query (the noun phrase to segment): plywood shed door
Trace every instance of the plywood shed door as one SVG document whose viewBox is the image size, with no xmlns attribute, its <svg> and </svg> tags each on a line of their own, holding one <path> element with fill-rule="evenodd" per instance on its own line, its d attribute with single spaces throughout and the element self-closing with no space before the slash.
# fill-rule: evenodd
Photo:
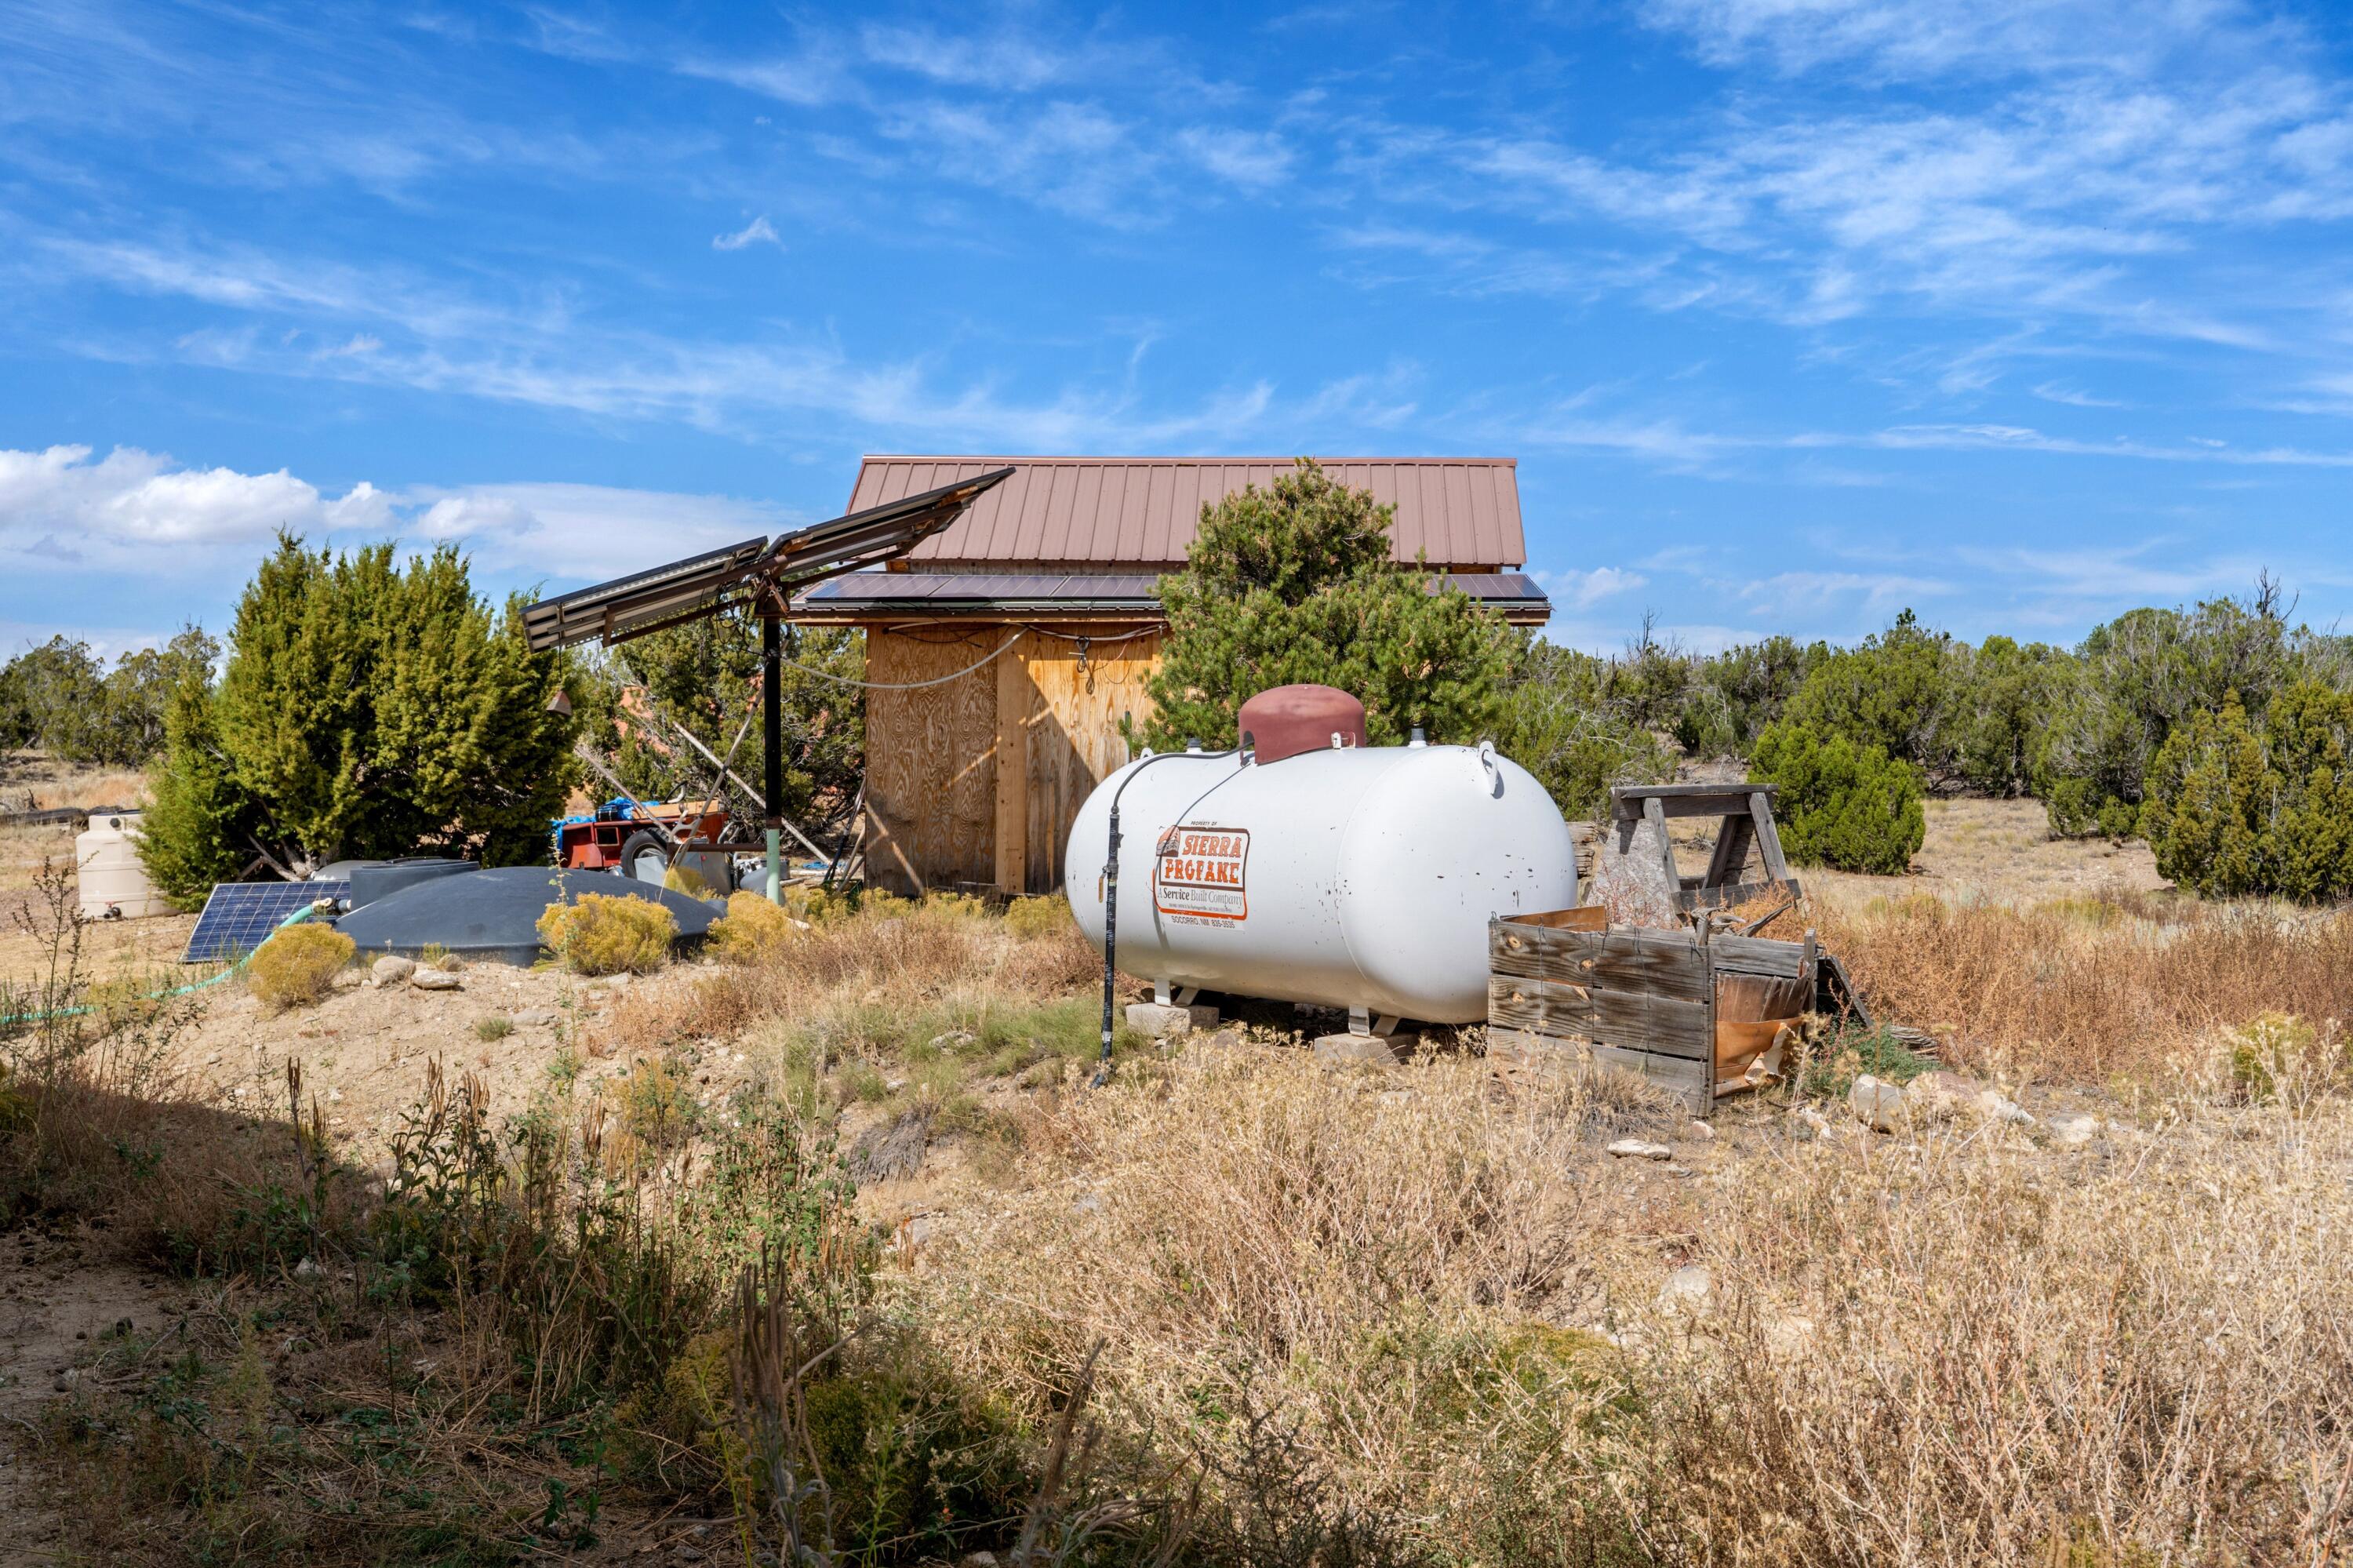
<svg viewBox="0 0 2353 1568">
<path fill-rule="evenodd" d="M 1069 835 L 1079 809 L 1099 781 L 1132 756 L 1120 730 L 1124 715 L 1140 726 L 1152 714 L 1145 683 L 1157 663 L 1158 634 L 1082 645 L 1069 638 L 1029 631 L 991 664 L 922 691 L 871 691 L 867 709 L 867 819 L 864 830 L 869 877 L 876 885 L 906 895 L 991 886 L 1008 893 L 1046 894 L 1059 888 Z M 1003 643 L 1010 629 L 1000 624 L 971 627 L 954 634 L 869 630 L 869 680 L 901 685 L 961 671 Z"/>
<path fill-rule="evenodd" d="M 1120 642 L 1090 642 L 1085 650 L 1065 639 L 1032 633 L 1015 649 L 1022 657 L 1025 694 L 1032 707 L 1026 721 L 1022 855 L 1023 890 L 1035 895 L 1059 888 L 1071 827 L 1083 802 L 1100 781 L 1134 755 L 1121 733 L 1124 715 L 1140 727 L 1154 711 L 1145 683 L 1158 663 L 1159 637 L 1155 632 Z"/>
</svg>

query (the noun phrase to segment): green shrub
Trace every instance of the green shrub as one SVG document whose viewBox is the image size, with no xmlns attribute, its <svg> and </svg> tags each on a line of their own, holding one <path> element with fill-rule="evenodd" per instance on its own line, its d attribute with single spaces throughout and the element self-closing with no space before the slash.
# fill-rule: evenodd
<svg viewBox="0 0 2353 1568">
<path fill-rule="evenodd" d="M 1790 861 L 1893 875 L 1904 872 L 1926 838 L 1918 770 L 1874 747 L 1786 719 L 1768 727 L 1757 740 L 1752 776 L 1779 786 L 1776 807 L 1785 852 Z"/>
<path fill-rule="evenodd" d="M 2353 779 L 2348 779 L 2348 744 L 2353 744 L 2353 695 L 2300 680 L 2274 694 L 2258 725 L 2232 693 L 2217 711 L 2195 713 L 2167 739 L 2151 768 L 2141 825 L 2162 874 L 2206 895 L 2279 895 L 2311 903 L 2353 895 Z"/>
<path fill-rule="evenodd" d="M 536 923 L 540 938 L 565 967 L 582 975 L 597 976 L 622 972 L 647 973 L 661 967 L 677 935 L 676 920 L 666 907 L 651 900 L 629 895 L 586 894 L 572 905 L 552 904 Z"/>
<path fill-rule="evenodd" d="M 710 927 L 709 944 L 715 955 L 727 961 L 741 963 L 755 962 L 776 952 L 801 932 L 801 923 L 782 906 L 754 892 L 739 891 L 728 897 L 727 914 Z"/>
<path fill-rule="evenodd" d="M 248 988 L 262 1002 L 280 1010 L 315 1003 L 330 992 L 335 976 L 349 964 L 357 948 L 353 939 L 328 926 L 305 922 L 277 930 L 251 957 L 245 970 Z"/>
</svg>

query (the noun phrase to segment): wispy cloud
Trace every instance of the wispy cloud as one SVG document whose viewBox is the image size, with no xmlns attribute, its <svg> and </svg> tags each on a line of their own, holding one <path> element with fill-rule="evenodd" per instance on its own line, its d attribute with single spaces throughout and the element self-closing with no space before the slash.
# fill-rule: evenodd
<svg viewBox="0 0 2353 1568">
<path fill-rule="evenodd" d="M 723 251 L 740 250 L 755 244 L 765 243 L 783 249 L 783 241 L 767 217 L 762 214 L 754 217 L 741 229 L 713 237 L 711 243 L 713 249 Z"/>
</svg>

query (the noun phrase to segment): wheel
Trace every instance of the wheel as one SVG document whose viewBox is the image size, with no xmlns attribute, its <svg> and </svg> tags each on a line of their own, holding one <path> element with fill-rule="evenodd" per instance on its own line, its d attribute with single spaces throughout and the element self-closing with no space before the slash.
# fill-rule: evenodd
<svg viewBox="0 0 2353 1568">
<path fill-rule="evenodd" d="M 619 871 L 626 876 L 659 886 L 662 885 L 670 866 L 670 851 L 665 840 L 650 830 L 641 830 L 631 834 L 624 842 L 619 860 Z"/>
</svg>

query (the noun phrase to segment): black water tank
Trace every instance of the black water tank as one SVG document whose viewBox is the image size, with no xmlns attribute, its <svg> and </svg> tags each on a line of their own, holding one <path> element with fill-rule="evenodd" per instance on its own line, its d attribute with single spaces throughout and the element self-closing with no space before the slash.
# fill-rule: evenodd
<svg viewBox="0 0 2353 1568">
<path fill-rule="evenodd" d="M 413 857 L 401 859 L 356 863 L 349 868 L 350 905 L 355 909 L 417 884 L 457 874 L 480 870 L 478 863 L 468 860 L 437 857 Z"/>
</svg>

